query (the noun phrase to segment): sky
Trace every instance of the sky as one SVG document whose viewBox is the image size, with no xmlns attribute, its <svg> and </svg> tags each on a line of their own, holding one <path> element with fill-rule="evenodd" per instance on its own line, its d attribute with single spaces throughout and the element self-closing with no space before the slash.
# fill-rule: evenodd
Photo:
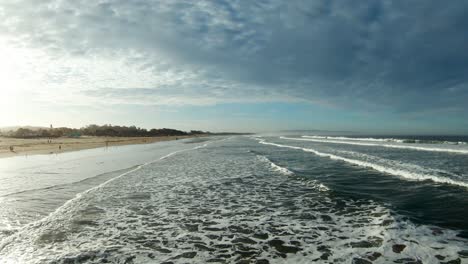
<svg viewBox="0 0 468 264">
<path fill-rule="evenodd" d="M 441 1 L 437 0 L 363 0 L 359 1 L 331 0 L 208 0 L 1 0 L 0 5 L 0 126 L 28 125 L 81 127 L 90 124 L 134 125 L 147 128 L 169 127 L 185 130 L 195 129 L 215 131 L 258 132 L 266 131 L 315 129 L 387 134 L 468 134 L 468 2 L 464 0 Z"/>
</svg>

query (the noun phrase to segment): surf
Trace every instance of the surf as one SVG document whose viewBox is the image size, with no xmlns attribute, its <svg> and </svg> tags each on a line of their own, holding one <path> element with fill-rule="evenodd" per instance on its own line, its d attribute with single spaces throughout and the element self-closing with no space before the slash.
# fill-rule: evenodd
<svg viewBox="0 0 468 264">
<path fill-rule="evenodd" d="M 6 237 L 0 241 L 0 252 L 4 250 L 7 246 L 13 242 L 24 233 L 31 229 L 33 229 L 41 226 L 53 219 L 58 215 L 62 215 L 76 207 L 80 200 L 88 194 L 94 192 L 98 191 L 110 183 L 115 181 L 132 173 L 138 171 L 147 166 L 166 159 L 179 153 L 195 150 L 207 147 L 210 143 L 217 142 L 213 141 L 191 148 L 184 149 L 172 152 L 155 160 L 147 162 L 137 166 L 102 183 L 96 186 L 75 195 L 75 197 L 67 201 L 59 207 L 54 211 L 49 214 L 45 217 L 37 221 L 28 224 L 22 227 L 16 232 L 10 236 Z"/>
<path fill-rule="evenodd" d="M 261 144 L 274 146 L 282 148 L 286 148 L 298 150 L 315 154 L 317 156 L 329 158 L 333 160 L 343 161 L 344 162 L 362 167 L 370 168 L 377 171 L 405 179 L 420 181 L 425 181 L 429 180 L 438 183 L 454 185 L 466 188 L 468 188 L 468 183 L 463 182 L 454 180 L 447 178 L 424 173 L 419 173 L 413 172 L 399 168 L 394 168 L 386 166 L 365 161 L 358 160 L 344 157 L 333 154 L 321 152 L 314 149 L 280 144 L 264 141 L 266 140 L 259 140 L 258 142 Z"/>
<path fill-rule="evenodd" d="M 337 144 L 354 145 L 365 146 L 380 147 L 400 149 L 405 149 L 421 151 L 442 152 L 449 153 L 464 154 L 468 154 L 468 150 L 463 149 L 441 148 L 433 148 L 418 146 L 395 145 L 389 144 L 363 143 L 365 142 L 350 142 L 334 140 L 323 139 L 303 138 L 299 138 L 283 137 L 282 135 L 281 139 L 289 140 L 304 141 L 314 142 L 327 143 Z"/>
<path fill-rule="evenodd" d="M 390 138 L 376 138 L 369 137 L 367 138 L 363 137 L 359 137 L 329 136 L 312 136 L 304 135 L 301 137 L 307 138 L 326 139 L 337 140 L 360 141 L 386 142 L 408 143 L 411 144 L 417 143 L 418 144 L 440 144 L 461 145 L 465 145 L 468 143 L 463 141 L 459 141 L 453 142 L 455 141 L 438 140 L 416 139 L 412 139 Z"/>
<path fill-rule="evenodd" d="M 268 163 L 273 170 L 278 172 L 284 175 L 289 176 L 294 175 L 294 173 L 288 169 L 284 167 L 280 166 L 273 162 L 269 159 L 266 157 L 262 155 L 257 155 L 257 158 L 262 161 Z"/>
</svg>

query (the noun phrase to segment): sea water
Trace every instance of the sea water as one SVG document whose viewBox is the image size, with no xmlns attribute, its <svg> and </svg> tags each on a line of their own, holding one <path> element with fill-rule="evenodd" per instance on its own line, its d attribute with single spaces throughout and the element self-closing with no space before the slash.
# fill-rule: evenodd
<svg viewBox="0 0 468 264">
<path fill-rule="evenodd" d="M 312 135 L 216 137 L 82 151 L 57 155 L 18 157 L 0 160 L 0 263 L 280 263 L 437 263 L 441 262 L 468 263 L 468 147 L 463 139 L 410 139 L 375 137 L 328 137 Z"/>
</svg>

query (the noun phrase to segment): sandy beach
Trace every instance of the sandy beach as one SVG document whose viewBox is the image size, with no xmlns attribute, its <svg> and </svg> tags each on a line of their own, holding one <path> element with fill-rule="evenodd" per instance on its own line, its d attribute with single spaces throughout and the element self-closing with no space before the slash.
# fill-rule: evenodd
<svg viewBox="0 0 468 264">
<path fill-rule="evenodd" d="M 93 137 L 65 138 L 67 137 L 53 139 L 49 143 L 47 138 L 24 139 L 0 137 L 0 158 L 22 155 L 47 154 L 52 154 L 93 148 L 106 147 L 135 144 L 144 144 L 192 137 L 196 136 L 164 136 L 162 137 Z M 10 146 L 13 146 L 13 151 L 10 151 Z"/>
</svg>

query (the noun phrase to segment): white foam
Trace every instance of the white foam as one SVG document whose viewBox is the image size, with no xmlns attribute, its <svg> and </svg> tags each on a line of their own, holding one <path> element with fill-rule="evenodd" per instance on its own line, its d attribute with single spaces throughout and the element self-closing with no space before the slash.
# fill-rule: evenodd
<svg viewBox="0 0 468 264">
<path fill-rule="evenodd" d="M 338 140 L 357 141 L 365 141 L 386 142 L 391 142 L 404 143 L 408 140 L 412 141 L 414 140 L 414 143 L 419 143 L 424 144 L 424 142 L 426 142 L 430 141 L 433 143 L 440 144 L 461 145 L 466 145 L 467 143 L 468 142 L 459 141 L 455 142 L 449 141 L 436 141 L 415 139 L 408 139 L 386 138 L 365 138 L 347 137 L 339 136 L 341 137 L 327 136 L 311 136 L 305 135 L 301 137 L 307 138 L 324 139 Z"/>
<path fill-rule="evenodd" d="M 287 148 L 305 151 L 306 152 L 310 152 L 322 157 L 326 157 L 334 160 L 338 160 L 342 161 L 359 166 L 371 168 L 378 171 L 396 176 L 407 179 L 421 181 L 430 180 L 434 182 L 455 185 L 464 187 L 468 189 L 468 183 L 458 181 L 443 177 L 422 173 L 418 173 L 405 170 L 397 168 L 387 167 L 382 165 L 369 162 L 365 161 L 356 160 L 339 156 L 332 154 L 320 152 L 314 149 L 285 145 L 268 142 L 260 139 L 259 143 L 262 144 L 275 146 L 283 148 Z"/>
<path fill-rule="evenodd" d="M 396 167 L 403 168 L 403 170 L 409 170 L 407 171 L 417 172 L 421 174 L 431 174 L 429 175 L 438 174 L 449 175 L 453 177 L 459 178 L 463 176 L 451 172 L 439 169 L 427 168 L 419 166 L 415 164 L 411 164 L 402 162 L 401 161 L 385 159 L 370 155 L 358 152 L 350 151 L 339 150 L 336 152 L 352 156 L 360 159 L 361 160 L 363 159 L 372 163 L 382 164 L 386 167 Z"/>
<path fill-rule="evenodd" d="M 405 141 L 401 139 L 387 138 L 361 138 L 343 137 L 323 136 L 309 136 L 305 135 L 301 137 L 307 138 L 322 139 L 342 140 L 359 141 L 366 141 L 385 142 L 402 142 Z"/>
<path fill-rule="evenodd" d="M 284 175 L 289 176 L 295 175 L 294 174 L 294 173 L 286 168 L 278 165 L 273 162 L 266 157 L 261 155 L 257 155 L 257 156 L 260 160 L 269 164 L 273 170 L 277 171 Z M 305 184 L 310 187 L 322 192 L 330 191 L 330 189 L 325 185 L 316 180 L 307 180 Z"/>
<path fill-rule="evenodd" d="M 294 174 L 293 172 L 284 167 L 282 167 L 276 164 L 270 160 L 266 157 L 265 156 L 257 155 L 258 158 L 263 161 L 269 163 L 272 169 L 285 175 L 289 176 Z"/>
<path fill-rule="evenodd" d="M 324 192 L 330 191 L 330 189 L 325 185 L 316 180 L 310 180 L 306 182 L 306 185 L 315 189 L 319 191 Z"/>
<path fill-rule="evenodd" d="M 307 263 L 327 256 L 323 254 L 325 248 L 329 263 L 350 263 L 355 256 L 365 258 L 368 253 L 376 252 L 383 255 L 374 263 L 392 262 L 400 259 L 416 257 L 426 263 L 438 263 L 435 254 L 445 255 L 448 261 L 455 258 L 460 250 L 466 248 L 467 242 L 457 238 L 455 231 L 441 229 L 436 236 L 430 227 L 415 225 L 394 215 L 387 206 L 365 199 L 348 199 L 313 191 L 307 185 L 315 186 L 315 180 L 309 181 L 300 177 L 285 177 L 278 174 L 270 175 L 257 175 L 258 167 L 270 166 L 244 154 L 244 148 L 233 148 L 227 153 L 214 148 L 209 151 L 201 151 L 193 155 L 177 155 L 166 162 L 162 162 L 155 167 L 150 166 L 106 186 L 106 191 L 92 193 L 74 205 L 73 210 L 53 219 L 38 228 L 33 227 L 19 237 L 4 252 L 0 252 L 1 263 L 21 263 L 80 262 L 82 257 L 87 257 L 96 262 L 124 263 L 131 255 L 135 263 L 189 262 L 206 263 L 215 258 L 219 258 L 228 263 L 240 260 L 245 252 L 242 247 L 249 247 L 249 252 L 255 252 L 250 261 L 265 259 L 270 263 Z M 272 239 L 283 241 L 285 246 L 297 247 L 298 252 L 280 256 L 274 246 L 267 246 Z M 355 247 L 351 244 L 380 239 L 380 244 L 370 248 Z M 396 243 L 403 244 L 407 247 L 399 254 L 393 253 L 392 246 Z M 236 240 L 248 237 L 255 242 L 247 245 Z M 97 206 L 103 210 L 93 215 L 87 208 Z M 268 240 L 260 239 L 248 234 L 267 234 Z M 179 256 L 193 251 L 195 256 L 189 259 Z M 95 225 L 79 224 L 81 220 L 93 221 Z M 187 224 L 195 224 L 196 230 L 187 231 Z M 198 249 L 197 244 L 205 245 L 210 251 Z M 60 235 L 65 233 L 66 239 L 50 240 L 58 236 L 64 238 Z M 165 253 L 158 252 L 162 248 L 170 251 Z M 148 195 L 140 200 L 137 195 Z M 234 156 L 233 149 L 239 154 Z"/>
<path fill-rule="evenodd" d="M 282 139 L 291 140 L 304 141 L 319 142 L 323 143 L 344 144 L 352 145 L 369 146 L 384 147 L 388 148 L 407 149 L 422 151 L 441 152 L 455 153 L 462 154 L 468 154 L 468 149 L 464 149 L 442 148 L 437 148 L 418 146 L 409 146 L 405 145 L 387 144 L 368 143 L 358 142 L 353 142 L 341 141 L 325 139 L 302 138 L 301 138 L 279 137 Z"/>
<path fill-rule="evenodd" d="M 145 163 L 134 168 L 104 182 L 94 187 L 83 192 L 79 193 L 73 198 L 69 200 L 59 207 L 53 212 L 47 216 L 35 222 L 30 223 L 24 226 L 17 232 L 13 235 L 6 238 L 0 241 L 0 251 L 17 237 L 19 237 L 30 228 L 32 228 L 36 226 L 40 226 L 50 220 L 56 217 L 56 215 L 60 215 L 66 213 L 69 209 L 74 207 L 75 203 L 79 201 L 82 197 L 91 192 L 97 191 L 112 182 L 127 175 L 139 170 L 149 165 L 168 158 L 179 153 L 187 151 L 199 149 L 204 147 L 213 142 L 209 142 L 202 145 L 187 149 L 178 150 L 168 154 L 158 159 Z"/>
</svg>

